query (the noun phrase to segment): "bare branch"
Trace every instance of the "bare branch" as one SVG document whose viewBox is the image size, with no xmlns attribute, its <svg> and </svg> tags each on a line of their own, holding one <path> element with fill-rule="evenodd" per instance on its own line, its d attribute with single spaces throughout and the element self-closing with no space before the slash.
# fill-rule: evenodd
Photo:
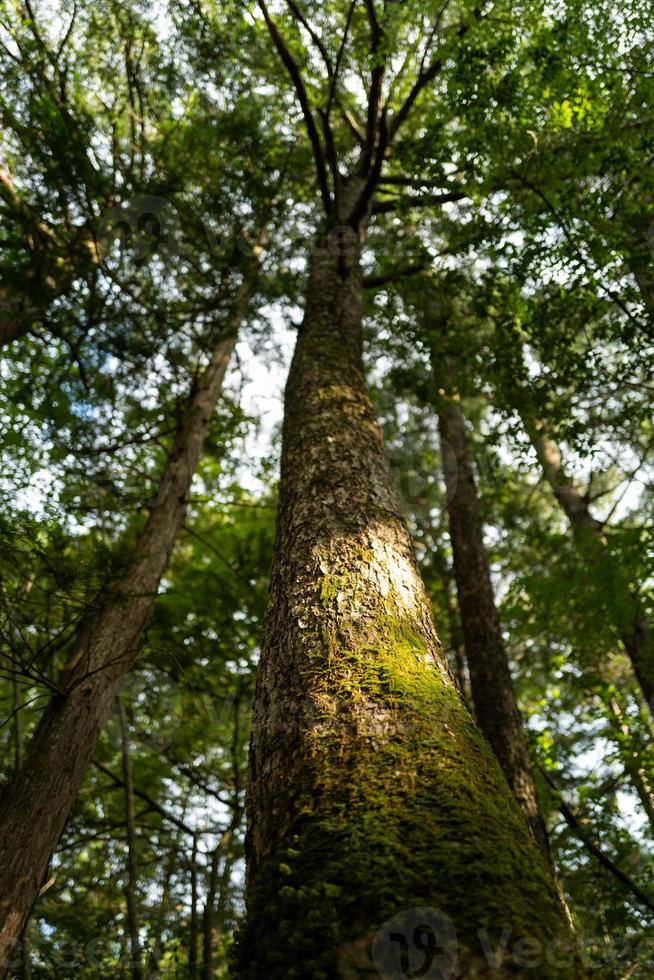
<svg viewBox="0 0 654 980">
<path fill-rule="evenodd" d="M 385 60 L 378 61 L 378 55 L 383 37 L 383 32 L 375 11 L 374 0 L 364 0 L 371 31 L 371 52 L 373 63 L 369 94 L 366 130 L 366 142 L 364 155 L 362 163 L 362 169 L 364 173 L 368 172 L 379 133 L 378 122 L 382 97 L 382 88 L 386 64 Z"/>
<path fill-rule="evenodd" d="M 466 191 L 453 191 L 440 194 L 406 195 L 377 202 L 373 205 L 372 214 L 378 214 L 391 213 L 398 209 L 432 206 L 440 206 L 446 203 L 458 201 L 469 197 Z"/>
<path fill-rule="evenodd" d="M 286 0 L 287 5 L 292 12 L 294 16 L 305 29 L 311 38 L 315 46 L 319 52 L 325 65 L 329 80 L 333 79 L 335 72 L 332 66 L 329 54 L 321 38 L 310 24 L 295 2 L 295 0 Z"/>
<path fill-rule="evenodd" d="M 363 282 L 364 289 L 374 289 L 379 288 L 389 283 L 398 281 L 425 271 L 429 266 L 428 262 L 410 264 L 397 268 L 390 272 L 383 274 L 373 275 L 364 277 Z"/>
<path fill-rule="evenodd" d="M 270 34 L 282 61 L 287 69 L 295 88 L 296 92 L 303 114 L 309 138 L 312 146 L 321 196 L 327 213 L 331 213 L 333 204 L 329 188 L 326 162 L 320 138 L 311 109 L 305 85 L 299 67 L 288 48 L 275 23 L 270 16 L 265 0 L 258 0 L 258 4 L 261 10 Z"/>
<path fill-rule="evenodd" d="M 339 210 L 341 184 L 341 177 L 338 165 L 338 156 L 335 142 L 333 138 L 333 134 L 329 122 L 328 113 L 324 110 L 319 110 L 320 117 L 324 135 L 326 151 L 333 178 L 334 186 L 334 195 L 336 211 Z"/>
<path fill-rule="evenodd" d="M 409 115 L 413 106 L 421 92 L 436 78 L 442 67 L 442 60 L 438 57 L 428 68 L 420 72 L 405 101 L 398 112 L 394 117 L 390 126 L 390 132 L 392 140 Z"/>
<path fill-rule="evenodd" d="M 175 815 L 166 809 L 154 799 L 146 793 L 134 786 L 134 795 L 148 804 L 148 807 L 156 812 L 166 820 L 172 823 L 184 832 L 190 835 L 194 835 L 196 831 Z M 112 780 L 117 787 L 125 787 L 124 780 L 98 761 L 94 760 L 94 764 L 97 769 Z"/>
<path fill-rule="evenodd" d="M 374 161 L 364 188 L 350 218 L 350 223 L 355 227 L 366 214 L 378 183 L 389 141 L 386 107 L 382 111 L 379 126 L 379 137 Z"/>
<path fill-rule="evenodd" d="M 409 115 L 417 99 L 422 92 L 439 74 L 443 66 L 443 61 L 441 57 L 436 57 L 426 68 L 424 64 L 427 48 L 424 55 L 416 80 L 403 104 L 393 119 L 390 125 L 390 138 L 391 142 Z M 458 28 L 456 32 L 459 39 L 463 38 L 469 30 L 470 25 L 463 23 Z M 472 12 L 476 20 L 481 19 L 481 10 L 477 8 Z"/>
<path fill-rule="evenodd" d="M 326 111 L 327 117 L 329 117 L 334 99 L 338 77 L 347 40 L 352 17 L 357 0 L 351 0 L 349 9 L 343 34 L 336 60 L 335 67 L 331 80 Z"/>
<path fill-rule="evenodd" d="M 359 122 L 351 111 L 342 105 L 339 99 L 336 96 L 335 102 L 343 118 L 356 140 L 362 147 L 365 143 L 365 134 Z"/>
<path fill-rule="evenodd" d="M 558 788 L 548 772 L 540 766 L 538 767 L 557 797 L 557 805 L 567 825 L 584 846 L 599 862 L 608 871 L 630 891 L 639 902 L 650 910 L 654 911 L 654 899 L 644 892 L 636 882 L 614 862 L 594 840 L 586 821 L 563 799 Z"/>
</svg>

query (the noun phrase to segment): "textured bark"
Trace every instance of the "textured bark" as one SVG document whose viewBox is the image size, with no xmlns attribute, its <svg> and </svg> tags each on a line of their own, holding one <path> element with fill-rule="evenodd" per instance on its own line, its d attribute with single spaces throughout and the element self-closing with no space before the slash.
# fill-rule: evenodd
<svg viewBox="0 0 654 980">
<path fill-rule="evenodd" d="M 137 655 L 139 641 L 184 518 L 189 491 L 236 339 L 236 332 L 249 300 L 252 279 L 248 276 L 239 289 L 228 327 L 195 387 L 173 445 L 157 495 L 142 533 L 137 538 L 129 565 L 122 579 L 116 582 L 80 635 L 67 666 L 64 694 L 54 698 L 44 712 L 21 767 L 0 804 L 0 970 L 13 949 L 27 921 L 86 770 L 91 761 L 96 739 L 108 716 L 122 680 Z"/>
<path fill-rule="evenodd" d="M 118 709 L 121 734 L 122 764 L 124 791 L 126 839 L 128 860 L 126 872 L 125 893 L 128 929 L 130 938 L 131 970 L 133 980 L 143 980 L 144 974 L 139 928 L 137 889 L 138 885 L 138 864 L 136 847 L 134 790 L 128 726 L 123 705 L 118 698 Z"/>
<path fill-rule="evenodd" d="M 483 523 L 462 408 L 456 397 L 442 394 L 438 417 L 447 494 L 447 504 L 459 608 L 477 721 L 496 754 L 509 785 L 524 813 L 534 836 L 547 858 L 551 860 L 548 836 L 539 807 L 528 746 L 518 705 L 496 605 L 488 560 L 483 538 Z M 442 367 L 435 353 L 432 357 L 437 384 L 441 383 Z"/>
<path fill-rule="evenodd" d="M 338 255 L 319 245 L 311 258 L 305 314 L 287 384 L 276 547 L 254 707 L 248 792 L 247 920 L 238 942 L 238 976 L 243 980 L 283 980 L 308 977 L 352 978 L 372 974 L 371 943 L 379 926 L 403 908 L 430 905 L 451 917 L 459 939 L 459 976 L 487 975 L 492 971 L 481 954 L 478 930 L 489 924 L 493 936 L 504 928 L 545 941 L 568 934 L 548 869 L 507 786 L 497 762 L 457 690 L 440 646 L 361 369 L 361 280 L 356 255 Z"/>
<path fill-rule="evenodd" d="M 633 668 L 650 710 L 654 716 L 654 634 L 641 609 L 638 597 L 610 552 L 603 525 L 591 514 L 588 500 L 565 472 L 560 451 L 550 435 L 544 422 L 523 417 L 523 423 L 535 449 L 544 474 L 571 525 L 580 553 L 590 563 L 596 564 L 610 579 L 616 599 L 614 604 L 616 629 Z"/>
</svg>

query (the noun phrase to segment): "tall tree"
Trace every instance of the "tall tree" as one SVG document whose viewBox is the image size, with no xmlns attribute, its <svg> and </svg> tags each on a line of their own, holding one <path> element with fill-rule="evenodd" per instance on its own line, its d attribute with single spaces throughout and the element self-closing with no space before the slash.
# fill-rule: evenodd
<svg viewBox="0 0 654 980">
<path fill-rule="evenodd" d="M 135 541 L 127 568 L 106 594 L 98 597 L 97 604 L 73 641 L 63 677 L 34 734 L 21 767 L 0 802 L 0 944 L 6 959 L 21 935 L 45 877 L 46 871 L 92 756 L 99 731 L 107 719 L 120 684 L 138 654 L 139 641 L 183 521 L 191 482 L 196 470 L 240 326 L 252 294 L 257 264 L 247 266 L 231 312 L 209 346 L 209 360 L 193 384 L 192 391 L 174 438 L 156 498 L 150 506 L 148 520 Z"/>
<path fill-rule="evenodd" d="M 489 565 L 483 538 L 483 525 L 464 416 L 452 363 L 444 361 L 436 346 L 432 353 L 435 379 L 438 389 L 438 421 L 448 504 L 449 526 L 462 627 L 477 721 L 494 750 L 513 793 L 523 809 L 535 838 L 549 859 L 549 846 L 546 828 L 540 811 L 527 742 L 513 684 L 509 662 L 495 601 Z"/>
<path fill-rule="evenodd" d="M 552 437 L 544 420 L 523 415 L 524 424 L 535 449 L 545 477 L 570 524 L 577 546 L 587 562 L 609 578 L 615 598 L 613 605 L 616 627 L 649 707 L 654 715 L 654 634 L 642 608 L 636 586 L 627 579 L 611 554 L 604 524 L 592 515 L 590 502 L 565 471 L 561 453 Z"/>
<path fill-rule="evenodd" d="M 363 376 L 361 247 L 392 145 L 415 106 L 449 57 L 464 58 L 465 42 L 482 17 L 478 8 L 465 8 L 445 27 L 439 14 L 404 99 L 392 110 L 387 74 L 399 44 L 411 66 L 407 20 L 367 2 L 363 19 L 350 4 L 337 48 L 330 53 L 319 33 L 292 4 L 292 20 L 307 32 L 327 70 L 315 111 L 300 66 L 311 62 L 307 52 L 299 56 L 262 0 L 258 6 L 298 99 L 312 151 L 323 215 L 308 262 L 305 309 L 286 389 L 280 500 L 270 602 L 264 632 L 254 712 L 249 789 L 248 916 L 239 945 L 239 976 L 278 977 L 310 972 L 349 978 L 372 968 L 370 942 L 379 924 L 409 904 L 429 904 L 444 911 L 456 925 L 464 973 L 481 967 L 480 922 L 485 921 L 548 941 L 565 936 L 567 927 L 547 868 L 490 750 L 460 697 L 441 651 Z M 329 118 L 344 89 L 341 71 L 350 67 L 350 31 L 367 75 L 364 130 L 355 127 L 356 154 L 340 144 Z M 490 885 L 472 896 L 466 884 L 472 868 Z"/>
</svg>

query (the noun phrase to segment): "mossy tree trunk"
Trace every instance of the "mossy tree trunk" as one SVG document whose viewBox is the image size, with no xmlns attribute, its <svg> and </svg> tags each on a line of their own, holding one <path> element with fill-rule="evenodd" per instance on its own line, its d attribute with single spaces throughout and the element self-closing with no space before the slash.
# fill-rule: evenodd
<svg viewBox="0 0 654 980">
<path fill-rule="evenodd" d="M 442 387 L 444 367 L 434 350 L 432 361 L 436 381 L 439 385 L 438 420 L 447 497 L 447 508 L 459 607 L 477 721 L 496 754 L 508 783 L 524 813 L 534 836 L 547 858 L 551 860 L 548 836 L 539 806 L 527 741 L 519 709 L 495 600 L 488 558 L 484 542 L 481 509 L 462 407 L 457 394 Z"/>
<path fill-rule="evenodd" d="M 350 978 L 375 975 L 370 945 L 381 924 L 407 907 L 429 906 L 449 916 L 457 932 L 460 976 L 503 974 L 489 966 L 481 949 L 480 929 L 498 938 L 503 929 L 547 943 L 568 933 L 547 865 L 489 747 L 457 691 L 440 646 L 361 369 L 361 280 L 356 249 L 343 256 L 322 242 L 311 257 L 305 314 L 287 383 L 277 538 L 253 717 L 248 796 L 247 918 L 237 945 L 237 974 L 241 980 L 290 980 L 294 978 Z"/>
<path fill-rule="evenodd" d="M 238 290 L 224 336 L 217 340 L 206 368 L 197 381 L 173 444 L 149 518 L 135 544 L 126 573 L 100 600 L 77 637 L 59 691 L 46 708 L 19 769 L 0 803 L 0 977 L 5 975 L 6 966 L 29 917 L 45 877 L 49 863 L 91 759 L 98 734 L 109 716 L 122 680 L 136 658 L 140 639 L 184 518 L 189 492 L 236 340 L 236 332 L 251 296 L 253 276 L 247 276 Z"/>
</svg>

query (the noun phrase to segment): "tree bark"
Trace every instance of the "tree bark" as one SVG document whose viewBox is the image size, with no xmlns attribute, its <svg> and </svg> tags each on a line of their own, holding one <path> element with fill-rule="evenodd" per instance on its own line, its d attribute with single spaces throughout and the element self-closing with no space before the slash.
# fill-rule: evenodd
<svg viewBox="0 0 654 980">
<path fill-rule="evenodd" d="M 217 342 L 208 365 L 196 384 L 172 448 L 157 495 L 144 528 L 137 539 L 128 568 L 82 630 L 68 663 L 63 693 L 52 700 L 44 712 L 18 774 L 9 787 L 0 805 L 0 975 L 4 976 L 7 963 L 29 917 L 86 770 L 91 761 L 96 739 L 108 716 L 122 680 L 137 656 L 139 641 L 184 518 L 189 491 L 236 339 L 236 332 L 247 307 L 252 287 L 252 275 L 246 275 L 235 297 L 234 306 L 221 341 Z"/>
<path fill-rule="evenodd" d="M 550 863 L 551 857 L 548 836 L 538 802 L 528 745 L 518 705 L 496 605 L 489 564 L 483 537 L 483 524 L 463 412 L 456 396 L 442 394 L 439 401 L 438 419 L 447 496 L 447 506 L 459 608 L 477 721 L 496 754 L 508 783 L 526 817 L 535 839 Z M 442 370 L 437 354 L 433 351 L 432 360 L 436 382 L 440 387 Z"/>
<path fill-rule="evenodd" d="M 361 359 L 362 292 L 358 258 L 319 244 L 311 258 L 305 314 L 287 383 L 277 536 L 254 708 L 248 792 L 247 919 L 237 945 L 239 980 L 272 980 L 316 976 L 345 980 L 373 973 L 375 957 L 392 952 L 375 933 L 384 922 L 409 907 L 429 906 L 449 916 L 457 931 L 460 977 L 491 973 L 481 951 L 479 931 L 487 924 L 545 941 L 569 935 L 548 868 L 509 789 L 494 756 L 457 691 L 438 640 L 362 372 Z M 581 976 L 573 964 L 567 975 Z"/>
<path fill-rule="evenodd" d="M 613 606 L 615 626 L 652 714 L 654 715 L 654 634 L 640 607 L 638 596 L 610 552 L 603 524 L 594 518 L 590 511 L 589 501 L 565 472 L 560 452 L 542 420 L 535 420 L 523 415 L 523 424 L 536 452 L 545 477 L 569 521 L 580 553 L 589 563 L 595 562 L 610 579 L 615 598 Z"/>
<path fill-rule="evenodd" d="M 15 671 L 12 677 L 12 708 L 14 715 L 14 773 L 18 772 L 22 764 L 24 755 L 24 738 L 20 691 Z M 23 932 L 20 948 L 20 965 L 18 969 L 19 980 L 32 980 L 32 974 L 31 951 L 29 937 L 29 925 Z M 27 592 L 31 586 L 31 581 L 28 585 Z"/>
<path fill-rule="evenodd" d="M 128 930 L 130 939 L 131 971 L 133 980 L 143 980 L 144 976 L 142 952 L 139 929 L 137 890 L 138 882 L 138 864 L 136 847 L 134 791 L 128 726 L 124 708 L 119 697 L 117 703 L 121 736 L 122 766 L 124 789 L 126 841 L 127 845 L 127 861 L 125 891 Z"/>
</svg>

